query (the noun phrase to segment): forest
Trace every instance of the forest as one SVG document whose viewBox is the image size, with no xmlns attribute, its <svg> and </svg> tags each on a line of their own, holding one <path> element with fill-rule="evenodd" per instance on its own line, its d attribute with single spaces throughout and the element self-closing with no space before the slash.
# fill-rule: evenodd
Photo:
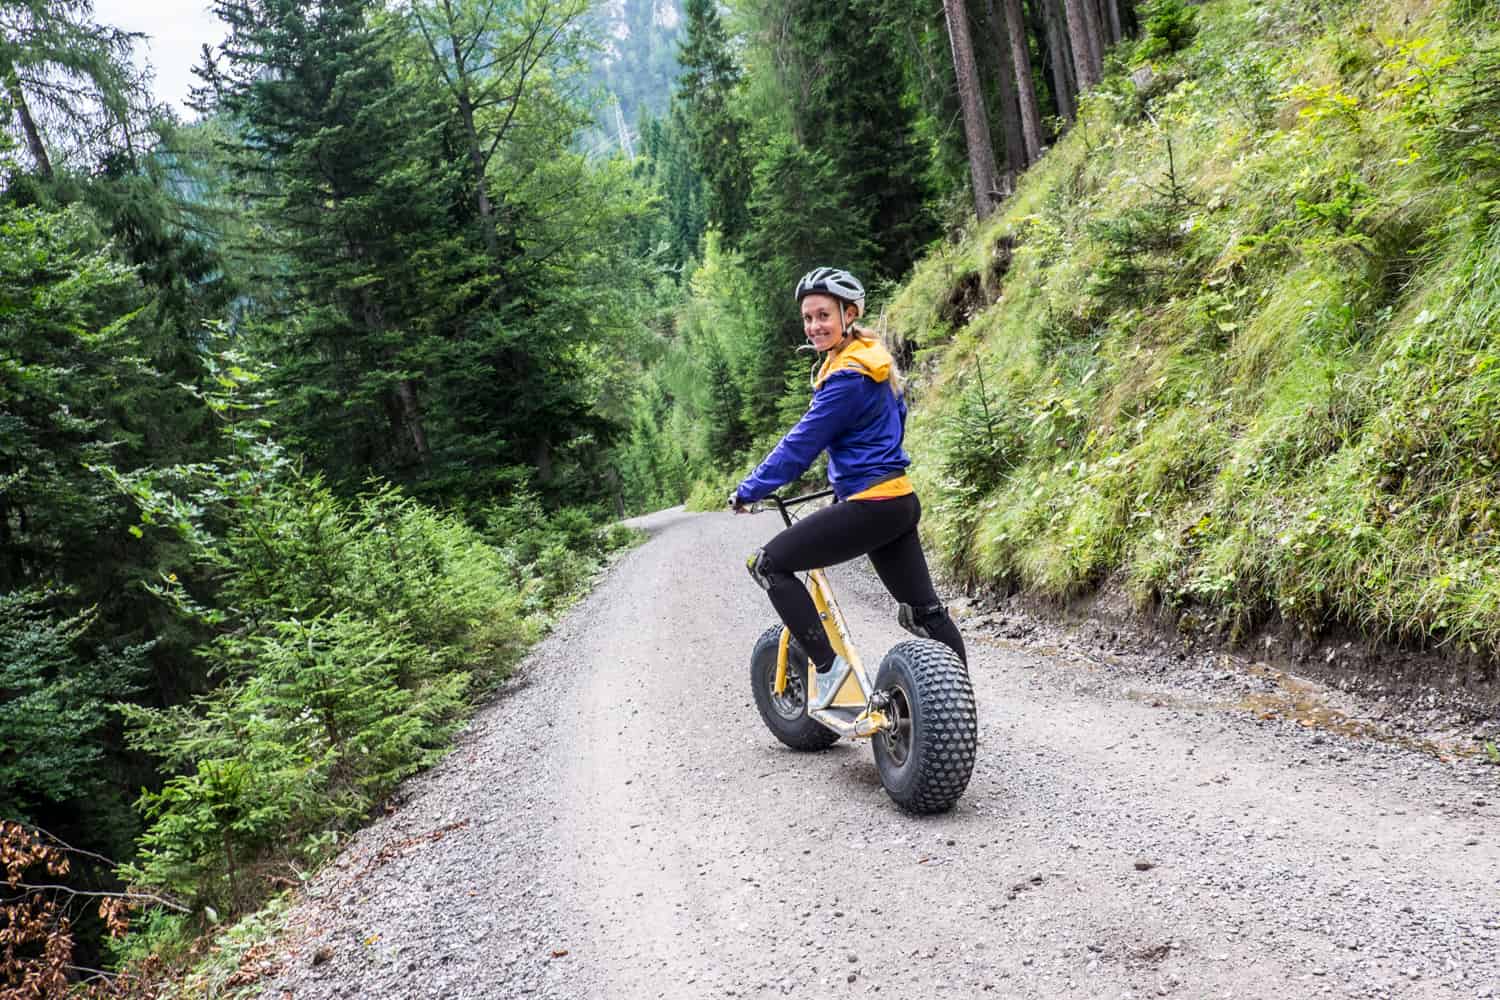
<svg viewBox="0 0 1500 1000">
<path fill-rule="evenodd" d="M 190 117 L 155 103 L 132 35 L 100 20 L 90 0 L 0 0 L 0 850 L 8 870 L 0 980 L 8 997 L 144 995 L 170 981 L 189 994 L 226 985 L 213 940 L 304 880 L 412 774 L 441 758 L 466 719 L 633 534 L 620 519 L 678 504 L 712 510 L 808 405 L 811 362 L 790 296 L 797 276 L 822 263 L 853 270 L 871 290 L 871 318 L 909 373 L 910 449 L 934 553 L 958 585 L 1064 601 L 1109 588 L 1188 631 L 1241 642 L 1271 624 L 1311 636 L 1336 629 L 1445 653 L 1474 677 L 1494 679 L 1500 645 L 1500 33 L 1494 0 L 846 0 L 842 2 L 501 0 L 212 0 L 225 39 L 203 45 Z"/>
</svg>

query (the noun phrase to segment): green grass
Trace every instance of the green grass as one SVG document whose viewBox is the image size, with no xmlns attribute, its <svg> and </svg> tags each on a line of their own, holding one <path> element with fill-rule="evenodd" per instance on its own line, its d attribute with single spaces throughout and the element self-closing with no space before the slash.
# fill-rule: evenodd
<svg viewBox="0 0 1500 1000">
<path fill-rule="evenodd" d="M 965 243 L 941 249 L 892 299 L 889 321 L 920 347 L 911 435 L 934 542 L 945 565 L 965 580 L 1066 599 L 1115 580 L 1142 605 L 1180 608 L 1235 637 L 1277 618 L 1313 633 L 1337 624 L 1395 640 L 1450 644 L 1500 656 L 1500 221 L 1497 172 L 1477 139 L 1458 149 L 1454 135 L 1480 135 L 1500 117 L 1500 98 L 1485 90 L 1500 35 L 1466 8 L 1398 0 L 1370 3 L 1230 0 L 1198 8 L 1201 32 L 1186 50 L 1153 65 L 1154 83 L 1140 96 L 1122 73 L 1100 85 L 1075 127 L 1024 179 L 1015 197 Z M 958 319 L 952 306 L 980 277 L 986 307 Z M 989 269 L 997 254 L 1010 256 L 1003 276 Z"/>
</svg>

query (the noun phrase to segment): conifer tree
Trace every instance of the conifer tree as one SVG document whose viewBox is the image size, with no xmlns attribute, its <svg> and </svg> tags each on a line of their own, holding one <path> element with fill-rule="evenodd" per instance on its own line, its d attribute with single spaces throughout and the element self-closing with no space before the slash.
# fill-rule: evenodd
<svg viewBox="0 0 1500 1000">
<path fill-rule="evenodd" d="M 761 8 L 763 21 L 785 26 L 784 33 L 773 36 L 777 63 L 786 77 L 782 87 L 793 97 L 792 131 L 806 146 L 828 157 L 835 170 L 836 182 L 847 194 L 855 208 L 867 214 L 863 234 L 879 247 L 871 277 L 900 277 L 937 230 L 928 206 L 924 153 L 916 141 L 913 113 L 904 96 L 906 83 L 900 63 L 889 56 L 907 43 L 902 35 L 906 25 L 886 17 L 882 0 L 840 0 L 830 3 L 795 0 L 789 7 Z"/>
<path fill-rule="evenodd" d="M 976 214 L 981 221 L 993 212 L 996 201 L 995 161 L 988 119 L 979 85 L 979 76 L 968 25 L 968 13 L 963 0 L 944 0 L 944 11 L 955 69 L 969 157 L 970 176 Z"/>
<path fill-rule="evenodd" d="M 442 120 L 412 87 L 398 82 L 389 56 L 395 47 L 388 26 L 373 19 L 374 0 L 334 0 L 312 7 L 290 0 L 219 0 L 215 10 L 230 27 L 223 66 L 211 62 L 202 69 L 221 110 L 240 123 L 242 141 L 235 162 L 283 259 L 280 296 L 288 317 L 271 331 L 291 433 L 323 468 L 354 479 L 376 470 L 408 478 L 419 475 L 433 458 L 422 401 L 423 383 L 451 315 L 440 295 L 462 286 L 475 267 L 460 236 L 446 225 L 456 186 L 455 171 L 435 146 Z"/>
<path fill-rule="evenodd" d="M 707 213 L 709 224 L 719 228 L 728 246 L 737 245 L 747 229 L 751 170 L 744 144 L 748 126 L 735 104 L 735 90 L 740 80 L 740 71 L 730 56 L 726 32 L 719 17 L 716 0 L 687 0 L 684 11 L 685 23 L 679 55 L 681 67 L 674 103 L 681 111 L 698 168 L 707 185 Z"/>
<path fill-rule="evenodd" d="M 52 178 L 55 154 L 96 159 L 114 147 L 134 155 L 151 106 L 147 83 L 131 62 L 130 53 L 137 35 L 95 21 L 92 0 L 6 0 L 0 4 L 0 92 L 9 106 L 0 122 L 20 135 L 39 177 Z"/>
</svg>

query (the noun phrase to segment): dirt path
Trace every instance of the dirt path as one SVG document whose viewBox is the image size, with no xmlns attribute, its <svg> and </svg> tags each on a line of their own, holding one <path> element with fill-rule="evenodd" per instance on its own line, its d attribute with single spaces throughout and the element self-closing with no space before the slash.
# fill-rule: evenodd
<svg viewBox="0 0 1500 1000">
<path fill-rule="evenodd" d="M 743 556 L 774 531 L 774 518 L 664 513 L 647 520 L 652 539 L 626 556 L 529 659 L 504 696 L 483 711 L 448 761 L 407 785 L 400 808 L 360 836 L 297 908 L 268 997 L 664 998 L 882 995 L 896 997 L 1500 997 L 1500 768 L 1280 722 L 1078 656 L 1045 656 L 970 629 L 971 670 L 980 708 L 980 757 L 969 791 L 951 815 L 917 820 L 896 810 L 880 787 L 868 746 L 843 744 L 818 755 L 783 750 L 757 718 L 746 679 L 749 648 L 772 615 L 742 568 Z M 834 575 L 844 608 L 867 659 L 904 637 L 879 586 L 856 566 Z"/>
</svg>

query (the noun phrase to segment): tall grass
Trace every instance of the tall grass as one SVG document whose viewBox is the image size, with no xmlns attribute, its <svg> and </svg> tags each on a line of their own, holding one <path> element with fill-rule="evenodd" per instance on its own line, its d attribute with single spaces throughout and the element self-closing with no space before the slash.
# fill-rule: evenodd
<svg viewBox="0 0 1500 1000">
<path fill-rule="evenodd" d="M 890 305 L 890 321 L 922 348 L 925 374 L 911 435 L 931 513 L 928 525 L 948 566 L 966 580 L 1067 599 L 1114 580 L 1143 605 L 1187 609 L 1235 637 L 1277 618 L 1313 633 L 1338 624 L 1395 640 L 1454 645 L 1500 659 L 1500 348 L 1500 169 L 1483 145 L 1500 135 L 1500 90 L 1491 83 L 1500 33 L 1463 6 L 1390 1 L 1311 4 L 1241 0 L 1199 7 L 1199 32 L 1186 49 L 1151 62 L 1152 81 L 1142 93 L 1120 72 L 1088 98 L 1077 126 L 1029 173 L 1006 209 L 963 244 L 922 265 Z M 1011 264 L 976 315 L 956 324 L 949 307 L 957 279 L 978 272 L 1002 244 Z M 991 406 L 977 423 L 976 384 L 982 372 Z"/>
</svg>

